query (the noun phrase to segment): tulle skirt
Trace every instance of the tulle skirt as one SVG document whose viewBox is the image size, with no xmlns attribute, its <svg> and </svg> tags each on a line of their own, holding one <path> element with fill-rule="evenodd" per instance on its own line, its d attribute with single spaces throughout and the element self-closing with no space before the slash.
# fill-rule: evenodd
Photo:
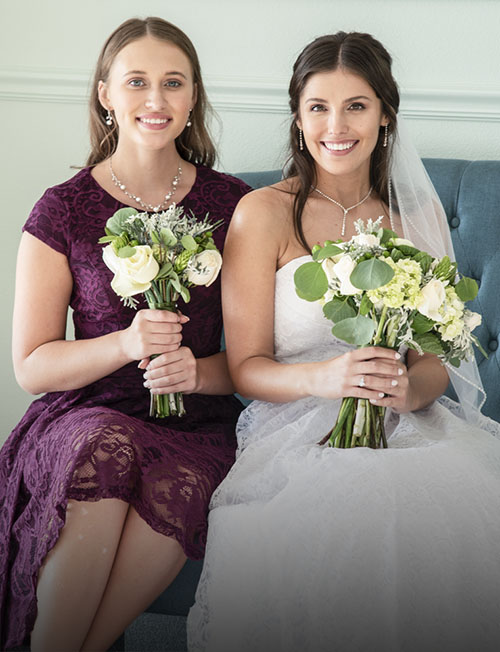
<svg viewBox="0 0 500 652">
<path fill-rule="evenodd" d="M 500 424 L 485 418 L 477 428 L 458 417 L 458 406 L 446 398 L 422 411 L 389 419 L 389 450 L 333 449 L 315 445 L 334 423 L 339 402 L 311 398 L 287 404 L 252 403 L 240 418 L 238 435 L 240 444 L 237 462 L 212 498 L 207 549 L 203 574 L 187 624 L 190 651 L 230 652 L 354 652 L 491 651 L 500 649 Z"/>
</svg>

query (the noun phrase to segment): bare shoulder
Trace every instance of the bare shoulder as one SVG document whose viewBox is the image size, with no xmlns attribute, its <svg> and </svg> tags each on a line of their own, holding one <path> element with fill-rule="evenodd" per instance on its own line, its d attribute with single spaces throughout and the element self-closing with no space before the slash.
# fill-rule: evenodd
<svg viewBox="0 0 500 652">
<path fill-rule="evenodd" d="M 254 190 L 242 197 L 235 210 L 232 220 L 232 230 L 249 227 L 259 229 L 261 228 L 274 233 L 288 231 L 292 222 L 292 216 L 294 193 L 291 184 L 287 179 L 272 185 Z"/>
</svg>

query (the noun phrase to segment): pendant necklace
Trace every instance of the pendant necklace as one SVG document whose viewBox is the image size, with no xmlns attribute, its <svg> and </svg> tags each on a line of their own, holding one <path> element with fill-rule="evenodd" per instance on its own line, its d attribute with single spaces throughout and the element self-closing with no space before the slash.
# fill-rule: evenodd
<svg viewBox="0 0 500 652">
<path fill-rule="evenodd" d="M 171 183 L 171 189 L 167 192 L 163 201 L 159 204 L 155 206 L 155 205 L 145 203 L 141 198 L 128 191 L 126 187 L 116 176 L 112 167 L 111 157 L 109 160 L 109 166 L 112 180 L 115 186 L 116 186 L 126 195 L 140 205 L 145 211 L 158 213 L 161 210 L 166 209 L 177 188 L 182 172 L 181 164 L 179 166 L 177 172 Z"/>
<path fill-rule="evenodd" d="M 314 192 L 315 191 L 323 197 L 336 205 L 343 210 L 343 217 L 341 235 L 344 236 L 345 234 L 346 217 L 348 212 L 355 208 L 359 206 L 369 198 L 373 190 L 373 186 L 371 186 L 366 196 L 357 203 L 350 207 L 346 208 L 339 202 L 324 193 L 316 187 L 313 187 Z"/>
</svg>

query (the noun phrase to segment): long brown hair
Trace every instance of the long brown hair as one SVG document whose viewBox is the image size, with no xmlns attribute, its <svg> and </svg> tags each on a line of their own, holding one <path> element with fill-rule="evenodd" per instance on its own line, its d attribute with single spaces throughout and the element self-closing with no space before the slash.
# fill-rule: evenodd
<svg viewBox="0 0 500 652">
<path fill-rule="evenodd" d="M 285 178 L 297 176 L 300 184 L 295 196 L 293 208 L 293 218 L 296 237 L 306 249 L 310 249 L 305 237 L 302 224 L 302 214 L 312 186 L 316 186 L 316 171 L 313 158 L 306 147 L 302 151 L 299 146 L 296 120 L 299 116 L 299 104 L 301 95 L 307 82 L 312 75 L 321 72 L 332 72 L 340 68 L 362 77 L 371 87 L 381 101 L 383 113 L 389 118 L 388 133 L 394 133 L 397 125 L 397 114 L 400 102 L 398 87 L 391 73 L 392 58 L 379 41 L 365 33 L 339 31 L 335 34 L 319 37 L 305 47 L 294 64 L 292 77 L 289 86 L 289 104 L 293 117 L 290 128 L 289 155 Z M 370 171 L 370 181 L 377 193 L 384 202 L 388 204 L 388 166 L 390 155 L 390 147 L 382 147 L 386 128 L 380 127 L 377 144 L 371 156 Z"/>
<path fill-rule="evenodd" d="M 184 130 L 176 139 L 176 147 L 181 157 L 188 161 L 212 167 L 216 158 L 215 149 L 205 124 L 206 114 L 212 111 L 207 99 L 201 75 L 201 70 L 196 50 L 187 35 L 174 25 L 158 17 L 149 17 L 143 20 L 136 18 L 130 19 L 121 24 L 109 37 L 103 47 L 98 59 L 94 76 L 90 99 L 90 117 L 89 122 L 91 151 L 86 162 L 86 166 L 93 166 L 110 157 L 116 149 L 118 141 L 118 128 L 115 121 L 109 127 L 105 122 L 107 112 L 100 103 L 98 96 L 98 85 L 100 80 L 107 81 L 112 63 L 119 52 L 128 44 L 145 36 L 150 36 L 173 44 L 182 50 L 189 60 L 192 68 L 193 79 L 197 92 L 197 99 L 190 117 L 192 125 Z"/>
</svg>

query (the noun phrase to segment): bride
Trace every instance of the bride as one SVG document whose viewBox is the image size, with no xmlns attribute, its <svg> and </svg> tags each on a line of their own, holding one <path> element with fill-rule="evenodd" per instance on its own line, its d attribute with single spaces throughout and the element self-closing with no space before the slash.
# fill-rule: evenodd
<svg viewBox="0 0 500 652">
<path fill-rule="evenodd" d="M 285 181 L 249 194 L 240 201 L 229 230 L 224 263 L 224 314 L 229 365 L 238 391 L 254 400 L 239 418 L 237 462 L 213 496 L 205 564 L 195 603 L 188 618 L 189 649 L 218 652 L 321 652 L 487 651 L 500 649 L 500 425 L 479 414 L 482 390 L 475 363 L 466 363 L 454 374 L 434 356 L 372 347 L 355 350 L 333 337 L 320 305 L 299 299 L 294 289 L 293 272 L 308 259 L 312 245 L 354 235 L 354 220 L 382 217 L 382 224 L 436 256 L 453 253 L 444 212 L 417 155 L 402 132 L 398 117 L 399 93 L 391 72 L 391 57 L 377 40 L 366 34 L 341 32 L 316 39 L 297 57 L 290 85 L 291 129 L 291 165 Z M 388 450 L 324 448 L 316 444 L 334 424 L 341 399 L 346 396 L 362 397 L 388 409 Z M 459 401 L 441 398 L 451 378 Z"/>
</svg>

